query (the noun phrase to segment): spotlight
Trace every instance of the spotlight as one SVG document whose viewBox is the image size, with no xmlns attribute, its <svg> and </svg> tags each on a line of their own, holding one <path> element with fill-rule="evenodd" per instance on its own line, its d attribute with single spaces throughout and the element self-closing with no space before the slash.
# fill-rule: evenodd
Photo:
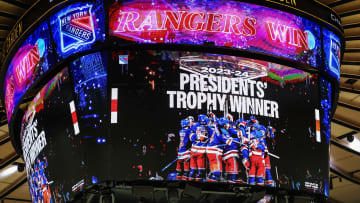
<svg viewBox="0 0 360 203">
<path fill-rule="evenodd" d="M 13 165 L 5 169 L 0 172 L 0 178 L 8 177 L 9 176 L 17 172 L 18 168 L 16 165 Z"/>
<path fill-rule="evenodd" d="M 354 140 L 354 136 L 352 135 L 348 135 L 347 138 L 348 142 L 353 142 Z"/>
<path fill-rule="evenodd" d="M 19 163 L 17 168 L 18 172 L 23 172 L 25 167 L 24 164 Z"/>
</svg>

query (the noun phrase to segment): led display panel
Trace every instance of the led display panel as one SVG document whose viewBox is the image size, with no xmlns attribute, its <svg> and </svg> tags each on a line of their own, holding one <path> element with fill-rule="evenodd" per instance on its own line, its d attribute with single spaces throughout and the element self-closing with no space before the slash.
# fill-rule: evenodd
<svg viewBox="0 0 360 203">
<path fill-rule="evenodd" d="M 23 156 L 26 168 L 32 202 L 67 202 L 74 192 L 81 189 L 85 183 L 83 176 L 85 168 L 82 159 L 82 153 L 81 142 L 77 134 L 79 129 L 77 125 L 77 115 L 72 92 L 71 80 L 67 67 L 48 82 L 35 97 L 30 104 L 22 120 L 21 133 L 20 139 L 22 144 Z"/>
<path fill-rule="evenodd" d="M 302 190 L 323 194 L 327 190 L 328 166 L 328 144 L 320 126 L 321 119 L 318 75 L 264 61 L 226 55 L 181 51 L 152 51 L 119 51 L 112 54 L 112 63 L 109 78 L 111 93 L 110 113 L 112 154 L 111 161 L 111 175 L 118 180 L 172 180 L 237 183 Z"/>
<path fill-rule="evenodd" d="M 321 120 L 321 133 L 325 135 L 327 145 L 328 144 L 330 144 L 331 136 L 331 124 L 332 98 L 331 83 L 325 79 L 321 77 L 320 80 L 320 88 L 321 108 L 321 116 L 320 114 Z M 324 182 L 325 189 L 324 191 L 324 195 L 328 197 L 329 195 L 329 184 L 327 179 L 325 179 Z M 330 160 L 327 161 L 330 162 Z"/>
<path fill-rule="evenodd" d="M 38 27 L 23 43 L 17 51 L 9 64 L 8 69 L 5 76 L 4 83 L 5 106 L 7 111 L 7 117 L 10 121 L 14 109 L 17 104 L 21 98 L 32 84 L 50 68 L 54 63 L 53 54 L 49 48 L 50 42 L 50 35 L 48 31 L 49 29 L 46 21 Z"/>
<path fill-rule="evenodd" d="M 80 57 L 69 64 L 69 72 L 67 67 L 48 82 L 35 97 L 29 106 L 22 121 L 21 141 L 23 153 L 30 185 L 30 190 L 33 202 L 52 202 L 67 202 L 79 191 L 83 190 L 85 186 L 112 178 L 109 173 L 110 163 L 105 157 L 109 157 L 109 136 L 106 135 L 107 119 L 106 107 L 107 89 L 107 57 L 106 53 L 99 52 Z M 60 117 L 62 122 L 57 122 Z"/>
<path fill-rule="evenodd" d="M 71 72 L 74 85 L 75 101 L 78 116 L 77 119 L 79 127 L 78 135 L 82 141 L 82 150 L 84 150 L 84 158 L 83 160 L 87 169 L 87 175 L 91 183 L 96 183 L 101 180 L 110 179 L 108 171 L 110 162 L 107 160 L 109 149 L 109 141 L 111 141 L 107 132 L 108 123 L 107 102 L 107 62 L 108 58 L 106 52 L 98 52 L 86 55 L 85 55 L 77 59 L 70 63 Z"/>
<path fill-rule="evenodd" d="M 330 132 L 331 128 L 331 114 L 332 108 L 331 110 L 332 98 L 332 85 L 330 82 L 323 78 L 320 79 L 321 95 L 321 105 L 323 113 L 322 118 L 322 123 L 324 126 L 322 129 L 324 135 L 326 135 L 326 141 L 329 145 L 330 144 L 331 134 Z"/>
<path fill-rule="evenodd" d="M 39 19 L 36 29 L 30 29 L 12 46 L 18 48 L 12 58 L 6 59 L 5 64 L 9 64 L 4 79 L 4 99 L 9 121 L 20 100 L 37 80 L 37 86 L 45 84 L 28 106 L 22 119 L 20 136 L 31 196 L 33 202 L 69 202 L 80 191 L 89 186 L 109 180 L 126 181 L 144 180 L 165 181 L 193 181 L 205 183 L 224 183 L 266 186 L 313 192 L 328 196 L 329 153 L 332 95 L 333 84 L 322 76 L 272 62 L 284 64 L 288 60 L 304 67 L 319 69 L 321 74 L 340 80 L 341 39 L 332 31 L 303 17 L 259 5 L 237 1 L 213 0 L 204 1 L 184 0 L 112 0 L 104 4 L 103 0 L 87 0 L 67 3 Z M 240 50 L 251 58 L 251 52 L 271 58 L 273 62 L 240 57 Z M 161 46 L 163 50 L 156 50 L 159 46 L 146 45 L 144 50 L 137 48 L 138 44 L 163 44 L 180 46 Z M 54 78 L 47 82 L 43 76 L 47 72 Z M 131 50 L 121 50 L 123 45 L 131 45 Z"/>
<path fill-rule="evenodd" d="M 50 22 L 52 33 L 54 40 L 57 45 L 57 54 L 60 58 L 64 58 L 80 51 L 83 51 L 91 48 L 96 41 L 105 41 L 105 26 L 104 22 L 105 18 L 105 14 L 102 0 L 95 0 L 93 1 L 76 3 L 66 7 L 51 17 L 50 18 Z"/>
<path fill-rule="evenodd" d="M 341 45 L 339 37 L 332 32 L 325 28 L 323 28 L 323 42 L 325 58 L 325 71 L 335 78 L 339 81 L 340 81 L 340 77 L 341 49 Z"/>
<path fill-rule="evenodd" d="M 318 68 L 319 68 L 321 63 L 321 49 L 320 26 L 304 18 L 281 11 L 257 5 L 235 1 L 208 0 L 210 1 L 191 1 L 183 0 L 179 1 L 137 0 L 126 0 L 124 1 L 116 1 L 110 6 L 109 15 L 109 35 L 126 41 L 134 41 L 140 43 L 170 43 L 185 44 L 212 45 L 224 47 L 230 47 L 259 52 L 287 58 Z"/>
</svg>

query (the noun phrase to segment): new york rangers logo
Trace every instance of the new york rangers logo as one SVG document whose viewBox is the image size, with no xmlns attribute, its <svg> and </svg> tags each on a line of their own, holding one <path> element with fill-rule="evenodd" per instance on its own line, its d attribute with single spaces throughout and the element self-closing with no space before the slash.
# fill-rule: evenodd
<svg viewBox="0 0 360 203">
<path fill-rule="evenodd" d="M 60 23 L 61 47 L 62 52 L 66 52 L 72 49 L 76 49 L 80 46 L 92 43 L 95 41 L 95 36 L 94 25 L 91 11 L 92 7 L 88 5 L 83 7 L 73 9 L 58 17 Z"/>
<path fill-rule="evenodd" d="M 340 43 L 335 39 L 331 36 L 330 38 L 331 42 L 330 47 L 330 55 L 329 64 L 330 70 L 334 73 L 339 77 L 340 73 L 340 68 L 341 52 Z"/>
</svg>

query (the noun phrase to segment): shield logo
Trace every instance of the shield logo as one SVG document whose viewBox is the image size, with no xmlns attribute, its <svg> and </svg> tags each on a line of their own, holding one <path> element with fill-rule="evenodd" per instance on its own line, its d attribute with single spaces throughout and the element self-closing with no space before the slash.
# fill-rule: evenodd
<svg viewBox="0 0 360 203">
<path fill-rule="evenodd" d="M 123 65 L 128 64 L 128 55 L 119 55 L 119 64 Z"/>
<path fill-rule="evenodd" d="M 81 46 L 95 42 L 95 32 L 92 13 L 91 11 L 92 7 L 91 5 L 87 5 L 87 6 L 75 8 L 70 10 L 64 14 L 58 16 L 59 23 L 60 27 L 61 49 L 63 53 L 64 53 L 72 49 L 76 49 Z"/>
<path fill-rule="evenodd" d="M 337 75 L 341 74 L 340 73 L 340 63 L 341 53 L 340 42 L 339 44 L 338 40 L 334 39 L 332 35 L 330 39 L 331 40 L 330 49 L 331 47 L 330 53 L 329 66 L 331 71 Z"/>
</svg>

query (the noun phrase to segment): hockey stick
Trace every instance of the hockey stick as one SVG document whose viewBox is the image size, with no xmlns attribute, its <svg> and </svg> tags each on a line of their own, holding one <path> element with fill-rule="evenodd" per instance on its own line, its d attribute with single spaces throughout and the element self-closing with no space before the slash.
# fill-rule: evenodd
<svg viewBox="0 0 360 203">
<path fill-rule="evenodd" d="M 172 165 L 174 163 L 179 159 L 183 157 L 184 156 L 185 156 L 185 154 L 183 155 L 176 158 L 176 159 L 171 162 L 161 170 L 162 172 Z"/>
<path fill-rule="evenodd" d="M 268 154 L 269 155 L 277 159 L 280 159 L 280 157 L 276 155 L 269 152 L 267 152 Z"/>
<path fill-rule="evenodd" d="M 280 159 L 280 157 L 276 155 L 269 152 L 267 152 L 268 155 L 273 157 L 277 159 Z M 231 141 L 240 145 L 243 143 L 233 140 Z"/>
<path fill-rule="evenodd" d="M 161 170 L 162 172 L 168 168 L 179 159 L 181 159 L 184 155 L 185 157 L 185 154 L 183 155 L 179 157 L 178 157 L 166 166 Z M 187 162 L 192 156 L 192 155 L 186 160 Z M 207 143 L 207 140 L 205 143 L 202 143 L 204 144 L 200 146 L 205 146 L 203 145 Z"/>
</svg>

